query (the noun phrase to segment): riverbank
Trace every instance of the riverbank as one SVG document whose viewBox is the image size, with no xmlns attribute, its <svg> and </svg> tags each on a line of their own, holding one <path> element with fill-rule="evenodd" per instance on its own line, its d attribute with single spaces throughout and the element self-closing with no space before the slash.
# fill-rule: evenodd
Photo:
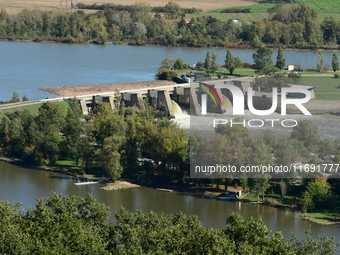
<svg viewBox="0 0 340 255">
<path fill-rule="evenodd" d="M 112 183 L 110 182 L 105 184 L 105 186 L 100 188 L 100 189 L 108 191 L 117 190 L 132 188 L 142 187 L 140 185 L 134 184 L 127 180 L 117 180 L 116 182 Z"/>
<path fill-rule="evenodd" d="M 92 39 L 87 41 L 83 38 L 79 38 L 57 37 L 53 38 L 45 37 L 37 37 L 33 38 L 12 36 L 0 36 L 0 41 L 9 42 L 25 42 L 48 43 L 55 43 L 78 44 L 88 44 L 111 45 L 119 46 L 120 45 L 125 46 L 129 45 L 132 46 L 155 47 L 175 47 L 201 48 L 205 48 L 209 49 L 213 48 L 218 49 L 236 49 L 240 50 L 245 49 L 257 49 L 258 47 L 248 44 L 238 44 L 232 43 L 221 46 L 220 45 L 206 46 L 191 46 L 183 44 L 173 45 L 168 45 L 156 43 L 140 42 L 136 42 L 132 40 L 120 41 L 111 41 L 101 42 Z M 340 52 L 340 46 L 338 45 L 333 46 L 329 45 L 325 45 L 316 47 L 312 46 L 302 47 L 295 47 L 290 45 L 283 48 L 287 51 L 315 51 L 336 52 Z M 279 46 L 269 44 L 264 46 L 275 50 L 279 48 Z"/>
<path fill-rule="evenodd" d="M 104 186 L 99 189 L 108 191 L 112 191 L 133 188 L 145 186 L 144 187 L 153 188 L 157 190 L 169 190 L 184 193 L 192 196 L 209 199 L 216 199 L 219 195 L 227 193 L 226 192 L 222 185 L 218 188 L 208 187 L 210 186 L 202 187 L 193 186 L 190 184 L 166 183 L 154 183 L 139 185 L 130 180 L 124 179 L 118 179 L 115 183 L 109 182 L 103 182 Z M 37 167 L 23 163 L 16 159 L 12 159 L 4 157 L 0 157 L 0 161 L 15 165 L 37 170 L 41 170 L 65 174 L 71 176 L 75 179 L 80 179 L 86 181 L 90 180 L 93 181 L 99 181 L 104 179 L 98 178 L 88 174 L 80 175 L 71 172 L 66 168 L 56 168 L 52 166 L 45 166 Z M 302 220 L 310 221 L 322 225 L 331 225 L 340 224 L 340 217 L 337 213 L 324 211 L 326 212 L 318 212 L 301 214 Z M 272 204 L 264 202 L 258 202 L 253 195 L 248 193 L 238 198 L 234 197 L 226 200 L 231 201 L 238 201 L 255 205 L 263 205 L 278 208 L 288 208 L 294 210 L 300 210 L 295 206 L 278 203 Z"/>
<path fill-rule="evenodd" d="M 324 211 L 326 212 L 318 212 L 306 213 L 301 215 L 302 219 L 308 221 L 323 225 L 333 225 L 340 224 L 340 216 L 338 212 L 330 212 Z"/>
</svg>

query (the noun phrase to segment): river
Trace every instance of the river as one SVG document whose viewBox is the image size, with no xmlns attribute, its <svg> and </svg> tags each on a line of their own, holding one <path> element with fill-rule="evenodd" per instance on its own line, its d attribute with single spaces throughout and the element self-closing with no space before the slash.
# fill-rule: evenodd
<svg viewBox="0 0 340 255">
<path fill-rule="evenodd" d="M 39 87 L 54 86 L 96 84 L 138 81 L 154 79 L 154 74 L 160 65 L 162 58 L 169 57 L 177 58 L 182 57 L 184 61 L 191 65 L 204 60 L 206 52 L 210 50 L 218 54 L 218 62 L 223 65 L 226 49 L 179 48 L 171 47 L 149 47 L 102 45 L 82 45 L 47 43 L 0 42 L 0 100 L 9 100 L 15 91 L 32 99 L 40 99 L 54 95 L 38 90 Z M 85 196 L 89 191 L 100 201 L 111 207 L 112 214 L 122 206 L 132 212 L 140 209 L 144 211 L 153 210 L 158 213 L 162 212 L 171 213 L 182 211 L 190 215 L 197 215 L 205 227 L 224 228 L 227 216 L 233 212 L 239 212 L 245 217 L 251 216 L 256 217 L 261 216 L 270 230 L 281 231 L 288 239 L 292 230 L 298 238 L 303 239 L 306 230 L 312 231 L 314 238 L 318 235 L 334 235 L 340 242 L 340 226 L 324 226 L 301 220 L 299 212 L 259 205 L 251 205 L 247 203 L 212 200 L 200 198 L 178 192 L 168 193 L 144 187 L 117 191 L 104 191 L 99 189 L 100 184 L 79 186 L 74 185 L 75 180 L 65 175 L 50 172 L 28 169 L 0 162 L 0 199 L 19 202 L 23 202 L 25 209 L 35 204 L 35 199 L 48 196 L 53 191 L 67 195 L 76 195 Z M 296 64 L 300 62 L 303 67 L 310 68 L 315 66 L 318 52 L 302 51 L 285 51 L 286 64 Z M 338 128 L 339 118 L 326 115 L 320 117 L 320 123 L 327 123 L 328 128 L 321 131 L 322 135 L 331 138 L 339 136 Z M 240 57 L 242 61 L 252 63 L 252 55 L 255 50 L 231 50 L 234 56 Z M 324 52 L 325 62 L 331 63 L 331 52 Z M 109 221 L 115 222 L 112 216 Z M 275 60 L 276 53 L 272 56 Z"/>
<path fill-rule="evenodd" d="M 111 208 L 112 215 L 109 222 L 115 222 L 113 214 L 123 206 L 130 212 L 136 212 L 139 208 L 144 212 L 152 210 L 158 213 L 164 212 L 168 214 L 182 211 L 189 215 L 197 215 L 205 227 L 219 228 L 224 229 L 227 216 L 233 212 L 238 212 L 244 217 L 257 217 L 261 216 L 269 229 L 276 231 L 281 231 L 286 238 L 290 238 L 291 231 L 300 239 L 305 238 L 305 231 L 310 230 L 315 238 L 318 235 L 332 235 L 336 237 L 337 241 L 340 241 L 340 225 L 325 226 L 301 220 L 300 212 L 287 209 L 278 209 L 270 206 L 254 205 L 244 202 L 237 202 L 225 201 L 196 197 L 186 193 L 174 192 L 170 193 L 144 187 L 113 191 L 105 191 L 100 189 L 101 184 L 84 185 L 78 186 L 74 184 L 76 181 L 70 177 L 62 174 L 40 170 L 29 169 L 22 167 L 13 165 L 0 161 L 0 199 L 4 200 L 20 202 L 24 204 L 24 210 L 35 205 L 35 199 L 50 196 L 52 191 L 66 195 L 77 195 L 85 197 L 90 191 L 98 201 L 104 203 Z"/>
<path fill-rule="evenodd" d="M 55 96 L 37 89 L 41 87 L 75 85 L 85 85 L 139 81 L 154 80 L 154 75 L 164 57 L 183 58 L 186 63 L 192 65 L 200 61 L 204 62 L 207 51 L 212 51 L 218 54 L 218 63 L 223 65 L 227 49 L 215 49 L 180 47 L 160 47 L 154 46 L 150 47 L 114 45 L 82 45 L 55 43 L 13 42 L 0 42 L 0 91 L 0 100 L 10 100 L 15 90 L 21 97 L 25 95 L 30 99 L 39 99 Z M 285 51 L 286 64 L 300 64 L 305 68 L 312 68 L 316 66 L 318 52 L 314 51 Z M 239 57 L 244 62 L 253 63 L 252 55 L 256 50 L 240 49 L 231 49 L 233 56 Z M 332 52 L 323 52 L 325 63 L 329 67 L 331 63 Z M 273 55 L 273 62 L 276 58 L 277 51 Z"/>
</svg>

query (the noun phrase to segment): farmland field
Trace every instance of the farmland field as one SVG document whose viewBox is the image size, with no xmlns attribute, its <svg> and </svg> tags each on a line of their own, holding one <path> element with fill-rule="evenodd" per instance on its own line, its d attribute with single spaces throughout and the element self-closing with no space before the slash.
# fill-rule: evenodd
<svg viewBox="0 0 340 255">
<path fill-rule="evenodd" d="M 59 8 L 60 0 L 10 0 L 12 1 L 4 0 L 0 0 L 0 8 L 5 8 L 10 14 L 17 13 L 21 10 L 26 9 L 32 10 L 36 9 L 43 10 L 58 10 Z M 178 3 L 181 7 L 186 8 L 198 8 L 204 10 L 204 11 L 216 9 L 225 8 L 236 6 L 253 5 L 259 2 L 256 0 L 230 0 L 226 1 L 222 0 L 215 0 L 211 1 L 207 0 L 174 0 L 174 2 Z M 87 4 L 96 3 L 101 4 L 110 3 L 126 5 L 132 5 L 140 0 L 109 0 L 105 1 L 101 0 L 78 0 L 78 3 L 83 3 Z M 152 6 L 164 6 L 171 0 L 147 0 L 143 1 L 148 3 Z M 66 0 L 63 1 L 65 6 Z M 71 3 L 71 0 L 67 1 Z"/>
</svg>

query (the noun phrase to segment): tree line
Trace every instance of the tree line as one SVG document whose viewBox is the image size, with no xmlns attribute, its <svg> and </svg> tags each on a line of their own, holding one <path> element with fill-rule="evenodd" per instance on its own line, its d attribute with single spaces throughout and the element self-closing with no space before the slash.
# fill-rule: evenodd
<svg viewBox="0 0 340 255">
<path fill-rule="evenodd" d="M 273 130 L 266 130 L 257 135 L 251 134 L 249 129 L 238 125 L 231 127 L 227 125 L 218 125 L 214 133 L 209 138 L 198 134 L 189 137 L 188 132 L 181 129 L 172 121 L 165 118 L 157 118 L 157 111 L 144 100 L 139 102 L 139 107 L 124 107 L 120 96 L 117 92 L 114 109 L 107 103 L 101 103 L 94 110 L 94 114 L 84 117 L 77 99 L 70 99 L 67 114 L 59 104 L 50 102 L 42 104 L 36 116 L 26 110 L 3 114 L 0 110 L 0 152 L 3 156 L 20 159 L 23 163 L 36 166 L 47 165 L 54 165 L 60 159 L 73 161 L 78 168 L 75 172 L 79 174 L 95 172 L 100 175 L 105 175 L 113 181 L 123 175 L 147 185 L 154 183 L 167 182 L 200 186 L 208 184 L 229 186 L 232 182 L 236 186 L 241 186 L 245 192 L 250 191 L 259 196 L 271 189 L 275 193 L 286 196 L 281 185 L 279 189 L 271 188 L 270 184 L 271 176 L 263 176 L 258 179 L 248 179 L 246 175 L 239 179 L 231 175 L 226 178 L 196 179 L 190 179 L 190 156 L 194 155 L 201 160 L 218 162 L 223 165 L 230 164 L 237 167 L 248 165 L 273 164 L 272 157 L 276 158 L 275 164 L 290 165 L 300 156 L 304 157 L 308 162 L 316 165 L 324 163 L 340 163 L 340 138 L 333 140 L 319 138 L 317 126 L 313 122 L 306 120 L 301 120 L 288 137 L 278 137 Z M 329 186 L 322 202 L 314 201 L 315 196 L 308 192 L 308 184 L 323 176 L 317 175 L 308 176 L 304 179 L 297 179 L 297 176 L 290 176 L 290 180 L 282 180 L 285 186 L 290 188 L 290 192 L 303 200 L 298 203 L 307 210 L 325 208 L 325 204 L 330 208 L 338 206 L 338 196 L 340 196 L 340 186 L 337 179 L 327 180 Z M 302 188 L 295 194 L 296 188 L 294 181 L 299 181 Z M 143 157 L 150 160 L 140 161 Z M 333 203 L 324 203 L 332 199 Z"/>
<path fill-rule="evenodd" d="M 0 10 L 0 37 L 16 37 L 27 38 L 38 37 L 55 38 L 59 37 L 68 38 L 67 42 L 74 42 L 76 38 L 84 38 L 84 41 L 95 41 L 100 44 L 109 41 L 144 45 L 146 43 L 150 44 L 179 46 L 183 45 L 197 47 L 260 47 L 264 44 L 273 45 L 284 45 L 297 48 L 316 47 L 327 45 L 336 45 L 340 43 L 340 22 L 330 17 L 325 18 L 321 23 L 317 22 L 317 14 L 314 9 L 306 5 L 284 5 L 274 9 L 271 18 L 252 22 L 236 22 L 230 21 L 224 22 L 208 15 L 193 18 L 188 22 L 184 20 L 185 10 L 176 3 L 170 1 L 164 8 L 164 12 L 153 12 L 150 4 L 139 2 L 124 10 L 109 8 L 105 8 L 93 14 L 86 14 L 81 10 L 71 13 L 32 11 L 24 10 L 15 15 L 9 15 L 4 8 Z M 169 19 L 181 19 L 178 23 L 168 22 Z"/>
<path fill-rule="evenodd" d="M 99 203 L 89 194 L 85 199 L 78 196 L 64 196 L 55 194 L 44 199 L 38 199 L 35 208 L 31 208 L 27 211 L 21 210 L 21 204 L 4 201 L 0 201 L 0 254 L 193 254 L 236 254 L 240 255 L 257 254 L 335 254 L 338 246 L 334 241 L 334 237 L 329 236 L 312 239 L 309 233 L 304 240 L 300 241 L 293 236 L 291 240 L 284 238 L 281 232 L 270 231 L 260 219 L 249 218 L 245 219 L 238 214 L 231 214 L 226 220 L 226 229 L 218 229 L 204 228 L 196 216 L 188 216 L 180 212 L 172 215 L 158 214 L 151 211 L 145 214 L 140 211 L 131 214 L 124 209 L 119 210 L 115 215 L 117 222 L 108 224 L 107 221 L 110 215 L 110 209 L 103 204 Z"/>
</svg>

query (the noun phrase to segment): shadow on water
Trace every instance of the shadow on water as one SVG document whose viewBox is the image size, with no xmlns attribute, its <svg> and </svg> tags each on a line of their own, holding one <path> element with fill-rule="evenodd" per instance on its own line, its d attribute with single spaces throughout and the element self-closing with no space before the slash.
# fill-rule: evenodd
<svg viewBox="0 0 340 255">
<path fill-rule="evenodd" d="M 59 176 L 50 176 L 50 178 L 56 179 L 60 179 L 71 180 L 75 178 L 71 177 Z"/>
</svg>

